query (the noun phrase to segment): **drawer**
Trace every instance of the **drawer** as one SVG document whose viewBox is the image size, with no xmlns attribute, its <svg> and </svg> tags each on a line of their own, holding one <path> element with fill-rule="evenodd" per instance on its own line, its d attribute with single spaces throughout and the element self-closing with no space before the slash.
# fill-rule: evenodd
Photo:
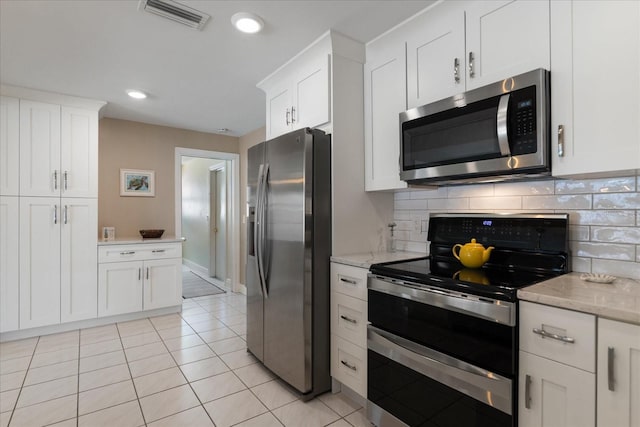
<svg viewBox="0 0 640 427">
<path fill-rule="evenodd" d="M 361 347 L 366 348 L 367 342 L 367 321 L 367 302 L 336 292 L 331 292 L 331 333 L 332 333 Z"/>
<path fill-rule="evenodd" d="M 365 349 L 357 346 L 341 338 L 332 333 L 331 370 L 331 376 L 366 399 L 367 379 L 367 353 Z"/>
<path fill-rule="evenodd" d="M 337 263 L 331 263 L 331 287 L 332 291 L 341 293 L 356 298 L 367 301 L 367 278 L 368 270 L 363 268 L 350 266 Z"/>
<path fill-rule="evenodd" d="M 592 315 L 543 305 L 521 301 L 520 306 L 520 324 L 519 329 L 520 349 L 529 353 L 537 355 L 591 372 L 595 372 L 596 336 L 596 317 Z M 573 339 L 572 343 L 562 341 L 560 337 L 567 337 Z"/>
<path fill-rule="evenodd" d="M 103 263 L 129 261 L 149 260 L 154 259 L 182 258 L 182 243 L 158 243 L 156 244 L 141 244 L 119 245 L 106 245 L 98 247 L 98 262 Z"/>
</svg>

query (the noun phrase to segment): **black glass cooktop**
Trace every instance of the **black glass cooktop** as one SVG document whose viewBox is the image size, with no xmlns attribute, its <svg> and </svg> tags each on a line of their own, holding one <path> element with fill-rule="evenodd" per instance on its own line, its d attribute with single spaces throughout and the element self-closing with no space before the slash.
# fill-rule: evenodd
<svg viewBox="0 0 640 427">
<path fill-rule="evenodd" d="M 503 300 L 515 301 L 517 289 L 549 279 L 563 273 L 559 271 L 552 271 L 537 269 L 526 269 L 494 264 L 486 264 L 481 268 L 473 269 L 464 267 L 459 261 L 429 257 L 421 259 L 372 265 L 370 271 L 374 274 L 421 284 L 449 289 L 459 292 Z"/>
</svg>

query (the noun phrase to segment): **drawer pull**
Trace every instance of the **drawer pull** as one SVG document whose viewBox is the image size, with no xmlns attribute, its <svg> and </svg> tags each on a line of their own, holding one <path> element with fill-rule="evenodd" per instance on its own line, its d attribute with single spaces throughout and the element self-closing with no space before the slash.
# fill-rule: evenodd
<svg viewBox="0 0 640 427">
<path fill-rule="evenodd" d="M 531 384 L 532 380 L 530 375 L 526 375 L 525 378 L 525 399 L 524 397 L 525 403 L 525 408 L 527 409 L 531 409 Z"/>
<path fill-rule="evenodd" d="M 346 283 L 353 285 L 356 285 L 357 283 L 357 281 L 351 279 L 347 279 L 341 276 L 340 281 Z"/>
<path fill-rule="evenodd" d="M 342 364 L 348 368 L 349 369 L 355 372 L 357 369 L 355 365 L 352 365 L 347 362 L 343 360 L 341 360 L 341 364 Z"/>
<path fill-rule="evenodd" d="M 567 336 L 563 336 L 555 334 L 548 332 L 543 329 L 533 328 L 533 333 L 537 334 L 544 338 L 549 338 L 557 340 L 563 342 L 572 344 L 575 343 L 575 339 Z"/>
<path fill-rule="evenodd" d="M 607 374 L 608 390 L 611 391 L 615 391 L 614 365 L 614 347 L 608 347 L 607 355 L 607 359 L 608 375 Z"/>
<path fill-rule="evenodd" d="M 167 250 L 163 249 L 155 249 L 157 250 L 152 250 L 152 253 L 163 253 Z"/>
<path fill-rule="evenodd" d="M 135 251 L 124 251 L 119 253 L 121 254 L 119 255 L 131 255 L 135 254 Z"/>
<path fill-rule="evenodd" d="M 354 319 L 348 317 L 344 315 L 340 315 L 340 318 L 344 320 L 353 324 L 357 324 L 357 321 Z"/>
</svg>

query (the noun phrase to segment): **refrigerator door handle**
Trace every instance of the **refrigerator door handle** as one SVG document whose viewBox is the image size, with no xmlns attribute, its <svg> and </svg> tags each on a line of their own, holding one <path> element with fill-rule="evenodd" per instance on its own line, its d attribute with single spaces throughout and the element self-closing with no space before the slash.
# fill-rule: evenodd
<svg viewBox="0 0 640 427">
<path fill-rule="evenodd" d="M 262 220 L 262 196 L 263 186 L 262 188 L 263 180 L 264 166 L 262 163 L 259 167 L 258 176 L 258 181 L 256 195 L 256 209 L 254 227 L 254 243 L 255 253 L 258 270 L 258 277 L 261 290 L 264 296 L 264 288 L 262 272 L 261 256 L 260 228 Z"/>
<path fill-rule="evenodd" d="M 261 216 L 259 234 L 259 259 L 260 257 L 259 267 L 263 290 L 264 297 L 268 299 L 268 289 L 266 280 L 265 255 L 266 214 L 267 206 L 267 186 L 270 166 L 266 162 L 262 177 L 261 206 L 260 205 Z"/>
</svg>

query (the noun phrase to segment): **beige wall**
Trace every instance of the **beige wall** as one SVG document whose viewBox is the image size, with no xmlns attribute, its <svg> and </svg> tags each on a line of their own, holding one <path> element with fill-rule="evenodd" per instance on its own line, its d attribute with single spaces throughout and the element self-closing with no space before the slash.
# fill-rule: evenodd
<svg viewBox="0 0 640 427">
<path fill-rule="evenodd" d="M 104 226 L 114 226 L 116 230 L 116 237 L 139 237 L 138 229 L 147 228 L 165 228 L 165 236 L 175 236 L 175 196 L 174 192 L 175 148 L 180 147 L 232 153 L 239 153 L 239 139 L 235 137 L 199 132 L 122 120 L 106 118 L 100 120 L 99 135 L 99 230 Z M 155 197 L 120 197 L 119 192 L 119 168 L 155 170 Z"/>
<path fill-rule="evenodd" d="M 246 228 L 246 198 L 247 176 L 247 152 L 249 148 L 265 140 L 266 130 L 264 126 L 239 138 L 240 166 L 240 203 L 241 223 L 240 236 L 241 234 L 240 249 L 240 283 L 245 283 L 246 249 L 246 241 L 247 237 Z"/>
</svg>

